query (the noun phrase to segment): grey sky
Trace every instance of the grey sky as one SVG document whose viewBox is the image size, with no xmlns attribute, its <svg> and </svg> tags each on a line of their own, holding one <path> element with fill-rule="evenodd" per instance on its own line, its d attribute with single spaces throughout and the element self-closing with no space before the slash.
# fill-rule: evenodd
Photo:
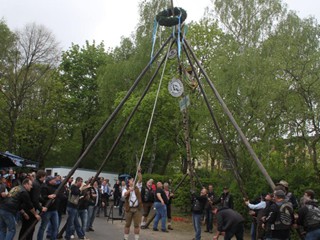
<svg viewBox="0 0 320 240">
<path fill-rule="evenodd" d="M 88 40 L 90 41 L 95 40 L 98 44 L 103 40 L 107 48 L 119 45 L 121 36 L 129 36 L 135 29 L 138 19 L 138 0 L 40 0 L 0 0 L 0 18 L 4 18 L 11 30 L 21 29 L 25 24 L 34 22 L 43 25 L 53 32 L 63 49 L 67 49 L 71 46 L 71 42 L 82 45 Z M 289 9 L 295 10 L 300 17 L 315 16 L 319 21 L 320 17 L 320 2 L 312 0 L 284 0 L 288 5 Z M 184 8 L 188 14 L 187 22 L 193 20 L 197 20 L 204 14 L 204 8 L 210 4 L 211 0 L 174 0 L 174 5 Z"/>
</svg>

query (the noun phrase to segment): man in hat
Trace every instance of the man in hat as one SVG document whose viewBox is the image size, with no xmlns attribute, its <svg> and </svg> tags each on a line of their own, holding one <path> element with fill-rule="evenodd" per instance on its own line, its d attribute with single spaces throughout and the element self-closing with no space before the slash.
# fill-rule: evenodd
<svg viewBox="0 0 320 240">
<path fill-rule="evenodd" d="M 266 239 L 269 240 L 275 239 L 280 240 L 285 240 L 289 239 L 290 235 L 290 229 L 294 222 L 294 216 L 293 211 L 292 204 L 286 200 L 286 196 L 284 190 L 274 190 L 274 200 L 275 204 L 270 205 L 270 209 L 265 221 L 266 227 Z"/>
<path fill-rule="evenodd" d="M 47 211 L 41 216 L 42 221 L 41 222 L 37 237 L 38 240 L 42 240 L 46 228 L 49 222 L 50 222 L 50 233 L 48 233 L 48 236 L 50 236 L 50 239 L 53 240 L 57 238 L 58 232 L 58 227 L 59 221 L 57 207 L 57 201 L 55 201 L 56 197 L 55 191 L 56 189 L 56 181 L 55 177 L 51 176 L 47 176 L 44 184 L 41 185 L 40 192 L 42 197 L 45 204 L 45 205 L 49 204 Z M 50 205 L 49 203 L 50 200 Z"/>
<path fill-rule="evenodd" d="M 276 183 L 276 188 L 274 189 L 278 190 L 280 189 L 284 191 L 286 196 L 286 200 L 287 200 L 292 203 L 293 209 L 297 209 L 299 208 L 299 204 L 296 198 L 292 192 L 289 192 L 289 186 L 288 182 L 284 181 L 286 180 L 281 180 L 280 182 Z"/>
<path fill-rule="evenodd" d="M 225 207 L 233 209 L 234 205 L 233 200 L 233 196 L 230 194 L 229 189 L 226 185 L 223 189 L 223 192 L 220 197 L 220 202 L 222 207 Z"/>
</svg>

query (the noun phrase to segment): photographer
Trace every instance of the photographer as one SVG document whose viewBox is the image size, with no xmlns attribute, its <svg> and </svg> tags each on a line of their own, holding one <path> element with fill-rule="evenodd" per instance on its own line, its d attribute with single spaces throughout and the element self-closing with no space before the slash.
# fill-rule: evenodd
<svg viewBox="0 0 320 240">
<path fill-rule="evenodd" d="M 200 193 L 200 196 L 196 196 L 194 192 L 191 192 L 192 196 L 192 216 L 193 224 L 195 232 L 195 236 L 194 240 L 200 240 L 201 238 L 201 220 L 205 205 L 206 205 L 207 201 L 207 189 L 205 188 L 203 188 Z"/>
</svg>

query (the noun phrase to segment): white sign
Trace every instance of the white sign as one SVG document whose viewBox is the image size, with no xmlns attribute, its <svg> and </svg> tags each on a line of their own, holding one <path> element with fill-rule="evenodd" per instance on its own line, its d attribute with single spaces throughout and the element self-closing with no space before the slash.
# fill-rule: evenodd
<svg viewBox="0 0 320 240">
<path fill-rule="evenodd" d="M 175 78 L 173 79 L 169 82 L 168 89 L 170 94 L 174 97 L 180 97 L 184 91 L 183 82 L 182 84 L 181 80 Z"/>
</svg>

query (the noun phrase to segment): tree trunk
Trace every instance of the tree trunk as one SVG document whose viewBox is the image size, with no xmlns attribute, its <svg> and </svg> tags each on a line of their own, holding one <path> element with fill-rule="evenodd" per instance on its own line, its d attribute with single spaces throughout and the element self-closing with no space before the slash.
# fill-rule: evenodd
<svg viewBox="0 0 320 240">
<path fill-rule="evenodd" d="M 155 136 L 153 140 L 152 154 L 149 165 L 147 172 L 149 174 L 151 174 L 153 170 L 154 165 L 156 157 L 157 141 L 157 137 Z"/>
<path fill-rule="evenodd" d="M 188 169 L 188 165 L 186 156 L 184 155 L 182 155 L 181 158 L 181 172 L 184 174 L 186 174 Z"/>
<path fill-rule="evenodd" d="M 164 163 L 160 172 L 161 175 L 164 175 L 165 174 L 168 163 L 170 162 L 172 153 L 171 152 L 167 152 L 167 153 Z"/>
<path fill-rule="evenodd" d="M 14 151 L 15 141 L 15 130 L 18 117 L 18 109 L 15 107 L 14 106 L 12 110 L 9 114 L 10 122 L 11 123 L 10 128 L 8 144 L 8 148 L 6 149 L 10 152 L 12 152 Z"/>
<path fill-rule="evenodd" d="M 318 165 L 317 155 L 317 151 L 316 146 L 317 140 L 313 140 L 315 141 L 312 141 L 311 146 L 309 146 L 309 154 L 310 154 L 313 165 L 314 170 L 316 175 L 316 179 L 317 178 L 319 182 L 320 180 L 320 173 Z"/>
</svg>

